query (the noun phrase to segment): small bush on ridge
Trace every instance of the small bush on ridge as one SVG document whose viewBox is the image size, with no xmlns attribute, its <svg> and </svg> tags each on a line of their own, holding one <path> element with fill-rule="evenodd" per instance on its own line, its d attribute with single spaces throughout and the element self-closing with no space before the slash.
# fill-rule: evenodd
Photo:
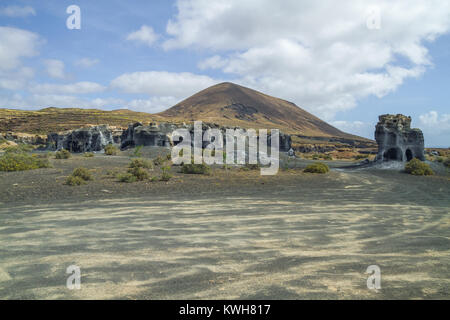
<svg viewBox="0 0 450 320">
<path fill-rule="evenodd" d="M 307 166 L 304 170 L 304 172 L 311 173 L 315 173 L 324 174 L 328 172 L 329 172 L 329 168 L 326 164 L 322 163 L 318 162 L 320 163 L 314 163 Z"/>
</svg>

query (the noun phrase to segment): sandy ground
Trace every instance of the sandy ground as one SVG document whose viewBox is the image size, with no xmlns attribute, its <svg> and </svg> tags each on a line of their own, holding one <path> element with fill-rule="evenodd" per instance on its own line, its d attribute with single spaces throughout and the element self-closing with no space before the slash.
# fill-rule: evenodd
<svg viewBox="0 0 450 320">
<path fill-rule="evenodd" d="M 177 174 L 170 182 L 122 184 L 104 176 L 109 167 L 124 165 L 130 160 L 125 157 L 105 158 L 98 157 L 91 159 L 76 158 L 63 162 L 52 160 L 55 168 L 13 173 L 0 173 L 0 299 L 450 299 L 450 183 L 448 175 L 429 177 L 416 177 L 390 170 L 334 170 L 326 175 L 303 174 L 298 170 L 283 171 L 276 177 L 261 177 L 258 173 L 216 170 L 208 177 Z M 63 186 L 64 177 L 79 164 L 91 168 L 96 176 L 94 181 L 82 187 Z M 81 290 L 66 289 L 66 267 L 77 264 L 81 270 Z M 378 265 L 381 270 L 381 290 L 368 290 L 366 283 L 368 276 L 365 272 L 369 265 Z"/>
</svg>

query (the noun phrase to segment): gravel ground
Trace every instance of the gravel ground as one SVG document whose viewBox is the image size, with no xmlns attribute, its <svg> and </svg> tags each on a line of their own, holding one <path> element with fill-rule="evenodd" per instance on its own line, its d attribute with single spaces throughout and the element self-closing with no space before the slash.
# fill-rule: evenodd
<svg viewBox="0 0 450 320">
<path fill-rule="evenodd" d="M 362 170 L 334 169 L 327 175 L 304 174 L 300 169 L 283 170 L 276 176 L 260 176 L 258 171 L 224 170 L 216 167 L 210 176 L 179 174 L 177 168 L 172 169 L 174 178 L 167 182 L 141 182 L 130 184 L 120 183 L 106 175 L 109 170 L 125 170 L 129 160 L 127 154 L 111 157 L 97 155 L 93 158 L 74 157 L 67 160 L 51 160 L 53 168 L 0 174 L 0 299 L 439 299 L 449 299 L 450 292 L 450 182 L 448 173 L 438 168 L 438 175 L 430 177 L 415 177 L 393 170 L 368 169 Z M 83 186 L 71 187 L 62 183 L 75 167 L 87 167 L 94 174 L 94 180 Z M 382 277 L 381 290 L 367 290 L 365 271 L 369 265 L 379 265 Z M 81 269 L 81 290 L 66 289 L 66 267 L 77 264 Z M 148 158 L 163 150 L 155 150 L 144 153 Z M 299 161 L 292 166 L 304 167 L 308 161 Z M 157 167 L 150 175 L 159 176 L 161 171 Z"/>
</svg>

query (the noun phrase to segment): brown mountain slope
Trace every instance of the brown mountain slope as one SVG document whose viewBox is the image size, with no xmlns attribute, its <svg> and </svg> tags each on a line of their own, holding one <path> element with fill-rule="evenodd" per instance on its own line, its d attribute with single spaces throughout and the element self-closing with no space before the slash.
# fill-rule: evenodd
<svg viewBox="0 0 450 320">
<path fill-rule="evenodd" d="M 353 136 L 345 133 L 330 125 L 292 103 L 287 101 L 270 96 L 248 88 L 231 83 L 226 82 L 208 88 L 199 92 L 158 115 L 164 118 L 170 118 L 187 121 L 201 120 L 207 122 L 247 128 L 277 128 L 287 133 L 318 137 L 335 137 L 353 139 L 365 139 L 360 137 Z"/>
</svg>

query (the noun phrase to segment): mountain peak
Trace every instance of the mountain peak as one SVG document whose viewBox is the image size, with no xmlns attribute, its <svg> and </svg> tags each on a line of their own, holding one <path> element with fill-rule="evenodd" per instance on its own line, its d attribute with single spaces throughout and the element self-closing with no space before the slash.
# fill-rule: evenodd
<svg viewBox="0 0 450 320">
<path fill-rule="evenodd" d="M 279 129 L 287 133 L 294 133 L 309 136 L 340 137 L 348 136 L 337 129 L 290 102 L 264 94 L 255 90 L 230 82 L 223 82 L 205 89 L 184 100 L 163 112 L 159 113 L 160 116 L 181 120 L 212 122 L 227 126 L 237 126 L 245 128 L 256 128 Z"/>
</svg>

